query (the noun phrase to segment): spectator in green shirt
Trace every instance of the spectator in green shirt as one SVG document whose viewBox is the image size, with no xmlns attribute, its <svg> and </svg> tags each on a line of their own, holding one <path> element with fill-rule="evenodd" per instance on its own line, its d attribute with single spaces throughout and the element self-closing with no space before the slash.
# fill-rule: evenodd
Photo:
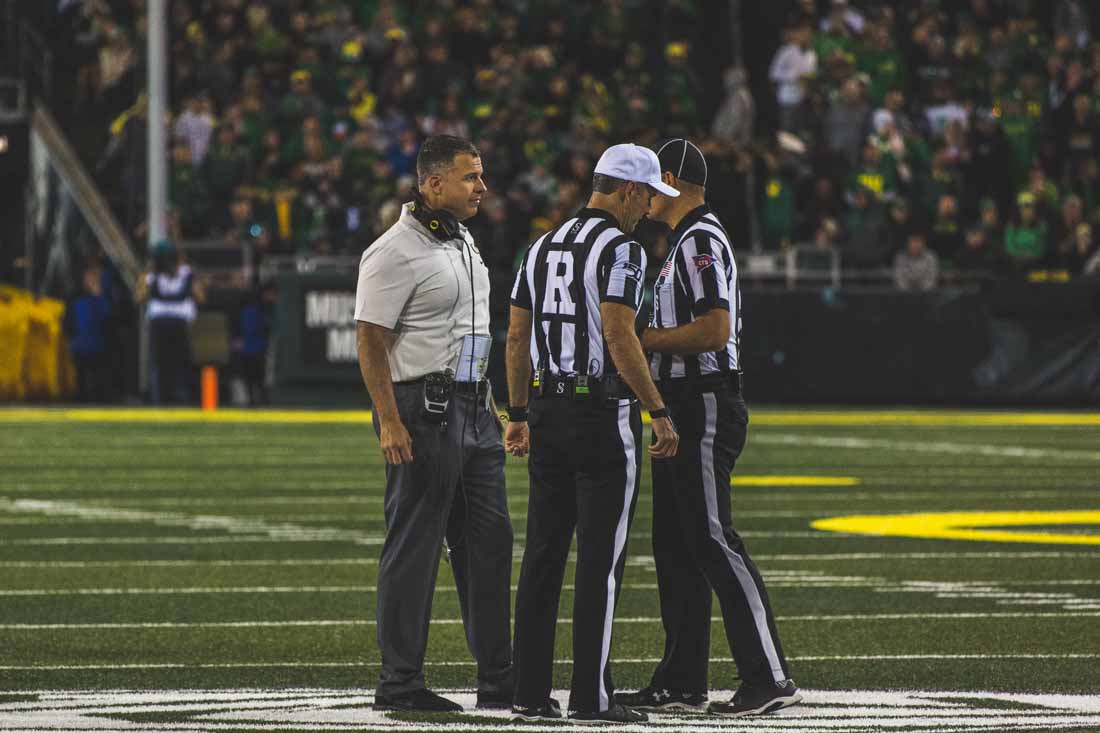
<svg viewBox="0 0 1100 733">
<path fill-rule="evenodd" d="M 321 117 L 325 111 L 325 106 L 321 99 L 313 92 L 310 72 L 299 69 L 292 73 L 290 79 L 290 90 L 282 99 L 279 109 L 279 119 L 284 131 L 289 132 L 299 128 L 303 120 L 310 116 Z"/>
<path fill-rule="evenodd" d="M 769 248 L 784 248 L 790 245 L 796 214 L 796 206 L 794 186 L 789 174 L 784 171 L 778 154 L 774 151 L 769 151 L 764 154 L 766 173 L 763 188 L 763 198 L 761 211 L 765 246 Z"/>
<path fill-rule="evenodd" d="M 1017 270 L 1024 270 L 1040 264 L 1047 252 L 1047 240 L 1048 234 L 1046 225 L 1038 218 L 1036 208 L 1036 198 L 1032 193 L 1025 191 L 1017 197 L 1019 216 L 1018 220 L 1007 227 L 1005 231 L 1004 247 L 1010 266 Z"/>
<path fill-rule="evenodd" d="M 886 22 L 878 22 L 870 28 L 870 43 L 859 50 L 857 54 L 856 67 L 859 71 L 866 73 L 871 79 L 868 94 L 870 101 L 875 105 L 883 105 L 888 91 L 904 87 L 904 61 L 893 40 L 890 27 Z"/>
<path fill-rule="evenodd" d="M 896 196 L 898 189 L 898 173 L 896 161 L 892 153 L 883 150 L 874 138 L 870 138 L 864 144 L 859 165 L 851 174 L 847 188 L 852 191 L 862 188 L 867 189 L 876 201 L 891 200 Z"/>
</svg>

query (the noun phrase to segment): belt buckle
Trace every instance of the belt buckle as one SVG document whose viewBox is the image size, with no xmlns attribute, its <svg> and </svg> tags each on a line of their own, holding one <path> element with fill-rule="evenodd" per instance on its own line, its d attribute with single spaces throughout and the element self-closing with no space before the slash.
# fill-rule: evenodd
<svg viewBox="0 0 1100 733">
<path fill-rule="evenodd" d="M 574 396 L 574 384 L 571 384 L 568 378 L 559 376 L 548 380 L 553 386 L 554 396 L 558 397 L 571 398 Z"/>
<path fill-rule="evenodd" d="M 575 378 L 574 387 L 574 397 L 588 397 L 590 394 L 590 390 L 588 382 L 588 375 L 579 375 Z"/>
</svg>

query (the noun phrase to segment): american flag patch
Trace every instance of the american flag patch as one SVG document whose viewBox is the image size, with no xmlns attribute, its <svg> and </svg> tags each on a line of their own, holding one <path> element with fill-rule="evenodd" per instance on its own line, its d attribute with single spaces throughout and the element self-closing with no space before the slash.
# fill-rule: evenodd
<svg viewBox="0 0 1100 733">
<path fill-rule="evenodd" d="M 659 279 L 667 279 L 671 273 L 673 268 L 674 264 L 672 257 L 667 258 L 661 269 L 659 273 Z"/>
<path fill-rule="evenodd" d="M 714 264 L 715 260 L 713 256 L 708 254 L 701 254 L 693 256 L 693 261 L 698 271 L 702 271 L 710 267 Z"/>
</svg>

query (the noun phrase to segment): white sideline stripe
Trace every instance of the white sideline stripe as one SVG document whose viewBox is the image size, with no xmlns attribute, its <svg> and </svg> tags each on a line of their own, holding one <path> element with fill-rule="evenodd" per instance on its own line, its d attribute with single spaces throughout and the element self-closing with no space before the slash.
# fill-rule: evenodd
<svg viewBox="0 0 1100 733">
<path fill-rule="evenodd" d="M 378 565 L 379 558 L 348 558 L 304 559 L 293 558 L 289 559 L 223 560 L 115 560 L 91 561 L 0 561 L 0 568 L 58 568 L 167 567 L 260 567 L 354 565 Z"/>
<path fill-rule="evenodd" d="M 112 630 L 232 628 L 326 627 L 343 626 L 374 626 L 376 622 L 368 619 L 319 619 L 315 620 L 188 622 L 132 622 L 29 624 L 0 624 L 0 630 Z M 1067 618 L 1100 617 L 1100 610 L 1092 611 L 1046 612 L 1033 613 L 1011 612 L 906 613 L 811 615 L 777 616 L 776 620 L 782 622 L 823 622 L 901 620 L 940 620 L 1034 618 Z M 630 617 L 616 619 L 616 623 L 640 624 L 647 623 L 659 624 L 662 620 L 657 617 Z M 434 619 L 430 622 L 435 625 L 461 625 L 461 619 Z M 560 618 L 557 623 L 567 625 L 573 622 L 568 618 Z M 722 623 L 722 617 L 712 617 L 711 623 Z"/>
<path fill-rule="evenodd" d="M 350 542 L 358 545 L 381 546 L 385 537 L 379 534 L 369 535 L 351 530 L 343 530 L 330 528 L 298 526 L 298 528 L 268 535 L 235 534 L 220 536 L 168 536 L 108 537 L 97 536 L 29 538 L 0 541 L 0 546 L 51 546 L 108 544 L 113 545 L 170 544 L 216 544 L 261 543 L 279 544 L 289 542 L 316 543 L 329 543 Z M 818 531 L 739 531 L 741 537 L 763 539 L 786 538 L 821 539 L 825 540 L 838 539 L 868 540 L 866 535 L 850 533 Z M 641 540 L 652 538 L 650 532 L 631 532 L 628 539 Z"/>
<path fill-rule="evenodd" d="M 280 544 L 289 542 L 316 543 L 352 542 L 358 545 L 383 545 L 383 537 L 335 537 L 331 531 L 323 530 L 312 532 L 304 529 L 300 532 L 277 537 L 262 535 L 192 536 L 118 537 L 64 537 L 11 540 L 0 541 L 0 546 L 56 546 L 79 545 L 143 545 L 237 544 L 257 543 Z"/>
<path fill-rule="evenodd" d="M 374 662 L 323 662 L 289 661 L 285 662 L 234 662 L 186 664 L 182 663 L 139 663 L 64 665 L 0 665 L 1 671 L 57 671 L 130 669 L 135 670 L 162 669 L 220 669 L 253 668 L 363 668 L 378 666 Z M 1100 654 L 1090 653 L 1073 653 L 1069 654 L 941 654 L 789 656 L 789 661 L 902 661 L 925 660 L 1039 660 L 1098 659 Z M 425 667 L 475 667 L 476 661 L 458 661 L 424 662 Z M 614 659 L 616 664 L 653 664 L 662 660 L 655 657 Z M 712 657 L 710 662 L 730 663 L 734 660 L 729 657 Z M 573 659 L 555 659 L 554 664 L 573 664 Z"/>
<path fill-rule="evenodd" d="M 266 513 L 258 514 L 237 515 L 242 519 L 252 519 L 267 522 L 278 522 L 292 519 L 297 522 L 353 522 L 358 523 L 385 522 L 384 514 L 372 513 L 345 513 L 340 514 L 328 513 L 296 513 L 284 515 Z M 39 517 L 16 517 L 10 518 L 0 517 L 0 525 L 60 525 L 98 523 L 108 524 L 113 522 L 90 517 L 84 518 L 71 517 L 67 519 Z M 827 512 L 817 511 L 777 510 L 773 511 L 762 510 L 757 511 L 736 511 L 736 518 L 819 518 Z M 635 526 L 641 521 L 652 519 L 652 514 L 636 511 L 634 517 Z M 526 515 L 512 517 L 512 523 L 527 522 Z M 526 507 L 526 499 L 522 506 Z"/>
<path fill-rule="evenodd" d="M 208 586 L 186 587 L 125 587 L 14 589 L 0 589 L 0 597 L 8 596 L 122 595 L 176 595 L 199 594 L 262 594 L 317 593 L 374 593 L 378 590 L 375 585 L 332 585 L 328 586 Z M 644 584 L 623 584 L 622 589 L 641 590 L 657 590 L 658 586 L 654 583 Z M 435 588 L 436 593 L 454 593 L 458 590 L 454 586 L 441 585 Z M 576 590 L 573 584 L 562 585 L 562 590 L 571 591 Z M 510 589 L 514 593 L 518 589 L 514 584 Z"/>
<path fill-rule="evenodd" d="M 182 508 L 201 506 L 232 507 L 237 506 L 290 505 L 328 506 L 346 504 L 383 504 L 382 495 L 309 495 L 258 497 L 240 497 L 228 496 L 221 498 L 183 497 L 101 498 L 85 499 L 89 507 L 114 507 L 139 510 L 151 506 Z M 799 488 L 797 493 L 777 492 L 770 488 L 759 489 L 767 492 L 769 501 L 777 499 L 793 499 L 803 502 L 804 496 L 813 495 L 816 501 L 834 499 L 856 499 L 881 500 L 895 497 L 908 498 L 952 500 L 960 497 L 980 499 L 987 498 L 1004 498 L 1004 493 L 982 489 L 973 491 L 955 486 L 950 492 L 942 491 L 936 492 L 928 491 L 873 493 L 866 491 L 837 490 L 829 487 L 811 487 Z M 1012 498 L 1037 498 L 1089 493 L 1089 488 L 1035 490 L 1013 492 Z M 53 490 L 48 487 L 34 487 L 23 484 L 6 489 L 10 493 L 35 493 Z M 527 496 L 511 495 L 508 502 L 521 508 L 527 505 Z M 759 487 L 737 486 L 737 492 L 755 492 Z M 309 486 L 297 486 L 298 490 L 307 491 Z M 643 512 L 635 516 L 646 516 Z"/>
<path fill-rule="evenodd" d="M 712 540 L 726 557 L 730 570 L 740 587 L 751 614 L 761 648 L 777 683 L 781 683 L 787 677 L 780 662 L 768 623 L 767 614 L 760 593 L 743 557 L 732 549 L 727 541 L 718 515 L 715 471 L 714 444 L 717 428 L 717 403 L 714 393 L 703 393 L 705 416 L 704 432 L 699 447 L 700 468 L 704 494 L 709 534 Z"/>
<path fill-rule="evenodd" d="M 1100 579 L 1061 579 L 1026 581 L 908 581 L 906 585 L 870 578 L 841 578 L 794 573 L 768 572 L 768 585 L 773 587 L 818 588 L 866 588 L 877 591 L 921 593 L 933 593 L 942 598 L 969 598 L 1008 599 L 1012 602 L 1045 604 L 1055 601 L 1092 605 L 1100 600 L 1091 598 L 1076 598 L 1070 593 L 1026 593 L 1028 601 L 1021 599 L 1021 594 L 985 585 L 1031 587 L 1100 586 Z M 0 589 L 0 597 L 91 595 L 159 595 L 226 594 L 353 593 L 375 593 L 376 585 L 354 585 L 296 586 L 277 585 L 245 586 L 117 587 Z M 657 583 L 623 583 L 620 590 L 660 590 Z M 456 592 L 456 587 L 438 584 L 434 592 L 448 594 Z M 574 584 L 563 584 L 562 591 L 575 591 Z M 512 585 L 509 589 L 514 593 L 518 586 Z"/>
<path fill-rule="evenodd" d="M 334 558 L 304 559 L 292 558 L 288 559 L 209 560 L 92 560 L 88 561 L 36 560 L 0 561 L 0 568 L 104 568 L 127 567 L 278 567 L 344 565 L 377 565 L 379 558 Z M 926 559 L 935 560 L 974 559 L 1003 559 L 1008 560 L 1037 559 L 1100 559 L 1100 554 L 1085 552 L 1039 551 L 992 551 L 986 552 L 816 553 L 756 554 L 755 559 L 761 562 L 802 562 L 813 561 Z M 653 557 L 646 555 L 633 555 L 627 558 L 628 564 L 636 566 L 653 565 Z M 513 562 L 520 563 L 518 556 Z M 571 554 L 570 561 L 576 561 Z"/>
<path fill-rule="evenodd" d="M 287 559 L 210 560 L 94 560 L 90 561 L 34 560 L 0 561 L 0 568 L 87 568 L 148 567 L 278 567 L 344 565 L 378 565 L 378 558 L 335 558 L 305 559 L 291 558 Z M 810 561 L 923 559 L 938 560 L 969 559 L 1002 559 L 1006 560 L 1039 559 L 1100 559 L 1100 554 L 1085 552 L 1042 551 L 1032 552 L 915 552 L 893 553 L 792 553 L 755 555 L 755 560 L 762 562 L 805 562 Z M 653 566 L 653 556 L 632 554 L 626 561 L 630 566 Z M 575 556 L 571 554 L 568 561 L 575 562 Z M 520 558 L 516 557 L 514 563 L 519 564 Z"/>
<path fill-rule="evenodd" d="M 1068 460 L 1100 461 L 1100 451 L 1086 451 L 961 443 L 901 441 L 850 437 L 825 437 L 805 434 L 760 432 L 753 436 L 753 443 L 856 449 L 893 450 L 905 452 L 934 453 L 944 453 L 969 456 L 977 455 L 995 457 L 1042 459 L 1054 458 Z"/>
</svg>

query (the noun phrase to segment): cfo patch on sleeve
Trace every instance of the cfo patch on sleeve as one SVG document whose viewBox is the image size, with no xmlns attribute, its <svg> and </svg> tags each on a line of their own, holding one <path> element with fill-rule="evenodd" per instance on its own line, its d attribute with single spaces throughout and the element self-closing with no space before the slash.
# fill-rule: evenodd
<svg viewBox="0 0 1100 733">
<path fill-rule="evenodd" d="M 703 271 L 710 267 L 714 264 L 715 260 L 713 256 L 708 254 L 693 255 L 693 261 L 698 271 Z"/>
</svg>

